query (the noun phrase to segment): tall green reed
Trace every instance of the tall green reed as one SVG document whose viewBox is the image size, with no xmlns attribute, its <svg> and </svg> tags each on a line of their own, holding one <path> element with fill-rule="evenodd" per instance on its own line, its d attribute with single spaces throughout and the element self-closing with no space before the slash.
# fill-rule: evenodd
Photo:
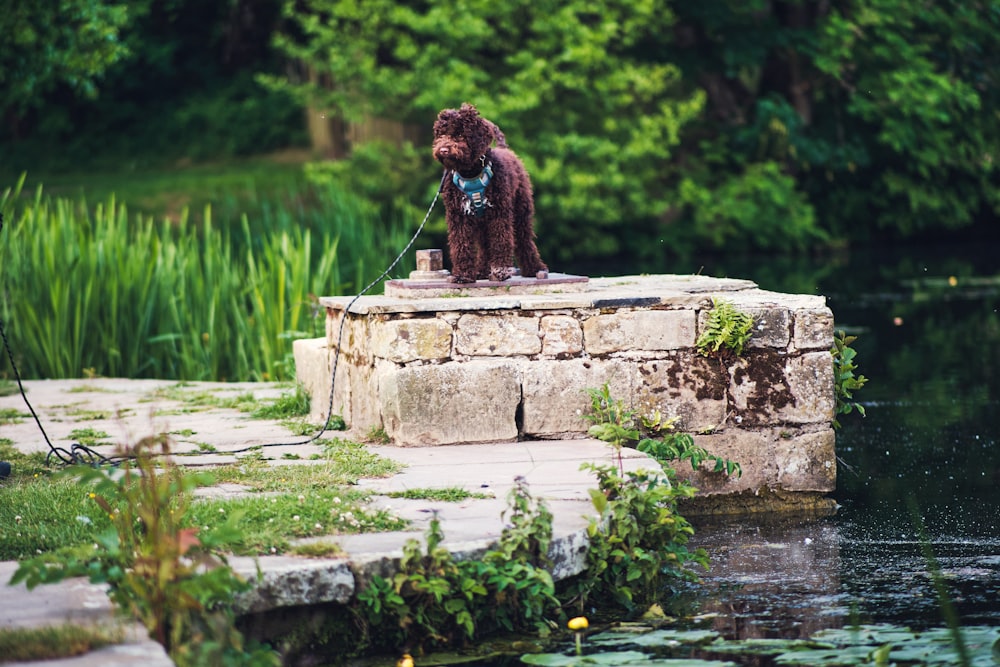
<svg viewBox="0 0 1000 667">
<path fill-rule="evenodd" d="M 197 221 L 187 210 L 175 222 L 138 215 L 130 217 L 126 205 L 113 197 L 91 208 L 86 201 L 48 197 L 39 187 L 32 197 L 21 197 L 23 180 L 0 196 L 0 208 L 8 220 L 0 236 L 0 310 L 23 377 L 78 377 L 90 372 L 106 376 L 214 380 L 289 379 L 293 371 L 288 361 L 294 337 L 321 335 L 323 315 L 316 307 L 316 296 L 351 293 L 373 278 L 407 240 L 407 232 L 401 224 L 370 219 L 349 195 L 334 190 L 306 187 L 279 200 L 256 201 L 253 212 L 237 216 L 223 201 L 224 220 L 220 225 L 207 205 Z M 0 364 L 0 376 L 11 371 L 5 358 Z"/>
</svg>

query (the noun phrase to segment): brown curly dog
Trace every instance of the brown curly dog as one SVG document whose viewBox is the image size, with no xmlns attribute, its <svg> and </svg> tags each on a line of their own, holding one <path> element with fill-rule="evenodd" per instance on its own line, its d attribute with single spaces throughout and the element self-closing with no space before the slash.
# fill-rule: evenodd
<svg viewBox="0 0 1000 667">
<path fill-rule="evenodd" d="M 537 250 L 533 228 L 534 207 L 531 182 L 522 163 L 515 153 L 507 147 L 504 135 L 495 124 L 481 117 L 475 107 L 466 103 L 459 109 L 446 109 L 440 112 L 434 125 L 433 155 L 451 173 L 442 195 L 445 204 L 452 281 L 468 284 L 479 279 L 502 281 L 512 276 L 512 262 L 515 256 L 523 277 L 545 277 L 548 271 Z M 490 147 L 495 139 L 497 147 Z"/>
</svg>

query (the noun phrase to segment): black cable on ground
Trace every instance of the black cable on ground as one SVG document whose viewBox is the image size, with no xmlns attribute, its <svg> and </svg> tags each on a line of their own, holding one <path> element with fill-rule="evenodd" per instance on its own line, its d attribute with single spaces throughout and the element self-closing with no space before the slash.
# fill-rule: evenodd
<svg viewBox="0 0 1000 667">
<path fill-rule="evenodd" d="M 338 334 L 337 344 L 332 369 L 327 415 L 325 423 L 315 435 L 301 441 L 258 444 L 234 450 L 223 451 L 219 454 L 237 454 L 266 447 L 306 445 L 317 440 L 331 427 L 333 417 L 333 405 L 336 376 L 340 353 L 340 345 L 347 316 L 354 303 L 390 274 L 413 245 L 425 226 L 430 216 L 450 173 L 445 170 L 438 188 L 424 218 L 407 244 L 386 269 L 355 296 L 345 307 Z M 28 399 L 3 326 L 2 318 L 0 318 L 0 334 L 22 397 L 43 436 L 50 450 L 46 458 L 46 465 L 51 465 L 53 456 L 63 464 L 118 465 L 123 460 L 130 458 L 127 454 L 109 457 L 79 443 L 75 443 L 68 449 L 54 446 L 47 434 L 38 416 Z M 10 474 L 10 463 L 0 461 L 0 479 Z M 3 217 L 0 213 L 0 233 L 3 227 Z"/>
<path fill-rule="evenodd" d="M 341 343 L 344 329 L 350 310 L 354 303 L 389 275 L 413 245 L 425 226 L 451 172 L 445 170 L 433 199 L 423 219 L 415 232 L 403 249 L 383 272 L 360 291 L 345 307 L 341 319 L 331 373 L 331 380 L 326 421 L 320 430 L 312 436 L 304 440 L 292 442 L 269 443 L 254 445 L 234 450 L 227 450 L 221 454 L 230 454 L 241 453 L 265 447 L 306 445 L 316 441 L 330 428 L 333 417 L 333 404 L 337 370 L 341 348 Z"/>
</svg>

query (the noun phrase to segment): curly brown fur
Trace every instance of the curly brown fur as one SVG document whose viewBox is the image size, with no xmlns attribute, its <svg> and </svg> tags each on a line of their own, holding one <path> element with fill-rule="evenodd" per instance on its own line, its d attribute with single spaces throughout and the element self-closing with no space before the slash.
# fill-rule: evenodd
<svg viewBox="0 0 1000 667">
<path fill-rule="evenodd" d="M 493 177 L 485 192 L 489 204 L 480 216 L 467 212 L 467 196 L 449 180 L 445 185 L 442 197 L 445 204 L 452 277 L 453 281 L 467 283 L 480 279 L 505 280 L 511 276 L 512 261 L 515 257 L 524 277 L 534 277 L 539 271 L 548 271 L 537 250 L 533 228 L 533 199 L 531 182 L 521 160 L 507 146 L 504 135 L 495 124 L 481 117 L 474 106 L 464 103 L 459 110 L 447 109 L 440 112 L 434 126 L 433 155 L 445 168 L 466 178 L 475 178 L 481 174 L 485 164 L 492 164 Z M 498 146 L 490 147 L 495 139 Z"/>
</svg>

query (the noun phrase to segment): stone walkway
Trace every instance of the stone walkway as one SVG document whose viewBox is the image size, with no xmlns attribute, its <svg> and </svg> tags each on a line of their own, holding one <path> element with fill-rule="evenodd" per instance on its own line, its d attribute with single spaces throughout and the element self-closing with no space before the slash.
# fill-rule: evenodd
<svg viewBox="0 0 1000 667">
<path fill-rule="evenodd" d="M 507 495 L 517 476 L 525 477 L 534 496 L 544 498 L 554 515 L 555 578 L 570 576 L 581 570 L 586 547 L 585 528 L 592 510 L 587 491 L 597 483 L 579 468 L 583 462 L 610 463 L 609 447 L 595 440 L 568 440 L 418 448 L 370 446 L 375 453 L 406 465 L 402 472 L 385 479 L 363 479 L 359 486 L 374 493 L 374 505 L 390 505 L 397 515 L 411 522 L 411 531 L 339 536 L 333 538 L 345 551 L 344 558 L 314 559 L 286 556 L 266 556 L 258 559 L 264 577 L 255 594 L 242 602 L 244 610 L 257 611 L 292 605 L 349 600 L 355 592 L 355 571 L 370 573 L 391 568 L 407 539 L 421 538 L 434 511 L 441 518 L 446 546 L 458 555 L 479 553 L 499 538 Z M 108 442 L 131 442 L 153 433 L 172 432 L 179 464 L 194 466 L 214 465 L 234 461 L 249 446 L 303 441 L 275 420 L 253 419 L 234 408 L 219 407 L 217 398 L 230 398 L 251 393 L 256 399 L 274 398 L 289 389 L 274 384 L 194 383 L 183 385 L 171 381 L 98 379 L 26 382 L 28 397 L 55 447 L 68 447 L 74 442 L 73 430 L 89 428 L 109 434 Z M 37 627 L 62 623 L 117 623 L 103 590 L 80 579 L 29 591 L 22 586 L 5 586 L 17 564 L 0 562 L 0 627 Z M 127 643 L 73 659 L 30 663 L 36 666 L 142 665 L 148 667 L 172 664 L 158 645 L 144 637 L 140 629 L 129 627 Z M 454 503 L 394 499 L 381 495 L 396 490 L 457 487 L 493 496 Z M 21 452 L 49 451 L 36 424 L 29 416 L 16 423 L 0 425 L 0 438 L 10 439 Z M 297 454 L 303 459 L 321 451 L 318 445 L 289 444 L 262 450 L 273 465 L 309 464 L 281 459 L 283 454 Z M 28 414 L 20 394 L 0 398 L 0 412 L 10 408 Z M 651 466 L 644 455 L 626 449 L 626 469 Z M 253 558 L 235 558 L 234 567 L 249 574 L 256 570 Z"/>
</svg>

